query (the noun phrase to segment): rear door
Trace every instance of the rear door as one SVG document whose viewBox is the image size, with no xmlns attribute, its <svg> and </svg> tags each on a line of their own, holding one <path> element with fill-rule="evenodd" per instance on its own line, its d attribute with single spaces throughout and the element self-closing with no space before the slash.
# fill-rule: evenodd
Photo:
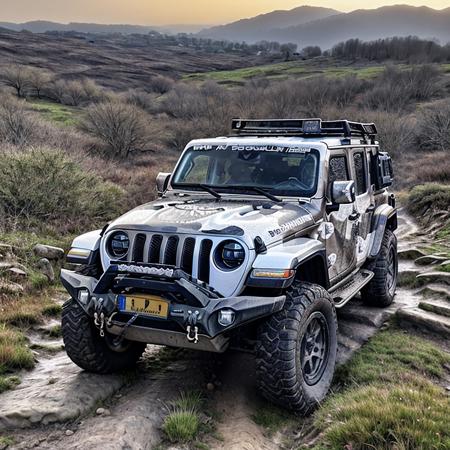
<svg viewBox="0 0 450 450">
<path fill-rule="evenodd" d="M 373 202 L 372 193 L 370 188 L 369 165 L 368 153 L 370 150 L 366 148 L 354 148 L 350 153 L 352 177 L 355 182 L 355 186 L 356 200 L 354 206 L 354 211 L 351 217 L 354 224 L 354 241 L 356 261 L 357 266 L 361 265 L 365 260 L 369 247 L 369 239 L 370 225 L 373 212 Z"/>
</svg>

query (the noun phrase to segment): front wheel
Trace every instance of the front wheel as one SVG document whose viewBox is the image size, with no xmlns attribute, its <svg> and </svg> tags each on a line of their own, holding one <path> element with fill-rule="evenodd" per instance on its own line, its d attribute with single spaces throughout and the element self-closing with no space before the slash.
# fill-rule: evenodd
<svg viewBox="0 0 450 450">
<path fill-rule="evenodd" d="M 66 352 L 72 361 L 84 370 L 91 372 L 105 374 L 119 371 L 133 367 L 141 356 L 147 345 L 143 343 L 123 340 L 119 343 L 115 337 L 106 333 L 104 338 L 100 337 L 98 329 L 94 325 L 93 321 L 85 312 L 75 300 L 72 299 L 64 304 L 62 314 L 62 334 Z"/>
<path fill-rule="evenodd" d="M 257 354 L 257 369 L 258 385 L 262 394 L 270 401 L 300 414 L 308 414 L 326 395 L 331 385 L 336 361 L 337 345 L 337 321 L 333 300 L 325 289 L 320 286 L 309 283 L 295 283 L 286 294 L 286 301 L 283 310 L 274 315 L 261 325 L 259 330 Z"/>
</svg>

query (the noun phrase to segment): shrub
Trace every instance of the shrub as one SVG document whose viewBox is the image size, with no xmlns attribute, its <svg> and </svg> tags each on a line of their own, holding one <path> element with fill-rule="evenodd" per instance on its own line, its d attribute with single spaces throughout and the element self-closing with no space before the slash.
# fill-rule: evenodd
<svg viewBox="0 0 450 450">
<path fill-rule="evenodd" d="M 0 324 L 0 374 L 17 369 L 30 369 L 34 367 L 34 358 L 32 353 L 29 349 L 26 344 L 27 341 L 24 335 L 18 331 L 7 328 L 4 324 Z"/>
<path fill-rule="evenodd" d="M 5 85 L 15 90 L 17 97 L 26 97 L 26 92 L 29 87 L 30 79 L 30 72 L 27 66 L 19 65 L 9 65 L 4 67 L 0 73 L 0 79 L 3 83 Z"/>
<path fill-rule="evenodd" d="M 442 211 L 448 211 L 450 203 L 450 186 L 436 183 L 430 183 L 413 187 L 409 194 L 407 207 L 410 212 L 417 217 L 424 217 L 429 218 L 433 212 Z"/>
<path fill-rule="evenodd" d="M 87 110 L 86 115 L 81 125 L 82 129 L 102 141 L 105 146 L 105 155 L 117 158 L 126 158 L 133 152 L 146 150 L 147 144 L 147 133 L 146 129 L 147 125 L 144 120 L 145 112 L 135 106 L 116 101 L 108 101 L 91 106 Z"/>
<path fill-rule="evenodd" d="M 120 202 L 123 192 L 116 186 L 102 181 L 99 177 L 80 167 L 80 165 L 60 151 L 38 148 L 21 152 L 5 151 L 1 154 L 0 163 L 0 171 L 2 182 L 0 186 L 0 205 L 1 211 L 0 224 L 23 226 L 59 223 L 69 227 L 74 230 L 81 224 L 102 222 L 117 214 L 120 209 Z"/>
<path fill-rule="evenodd" d="M 439 101 L 421 110 L 418 116 L 418 129 L 417 136 L 420 147 L 432 150 L 450 150 L 450 99 L 445 100 Z"/>
<path fill-rule="evenodd" d="M 168 92 L 172 89 L 174 84 L 174 80 L 164 76 L 159 75 L 152 77 L 149 82 L 148 86 L 151 91 L 156 93 L 163 94 Z"/>
<path fill-rule="evenodd" d="M 37 126 L 36 122 L 24 105 L 23 102 L 5 97 L 0 98 L 0 141 L 19 146 L 23 146 L 29 143 L 35 133 Z"/>
</svg>

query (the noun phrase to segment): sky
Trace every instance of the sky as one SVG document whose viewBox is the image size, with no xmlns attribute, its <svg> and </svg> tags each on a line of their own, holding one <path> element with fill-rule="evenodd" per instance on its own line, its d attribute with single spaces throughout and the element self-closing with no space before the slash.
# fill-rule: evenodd
<svg viewBox="0 0 450 450">
<path fill-rule="evenodd" d="M 189 24 L 212 24 L 227 23 L 242 18 L 249 17 L 279 9 L 291 9 L 306 3 L 296 0 L 122 0 L 0 0 L 0 21 L 22 22 L 41 19 L 62 22 L 72 22 L 118 23 L 150 25 Z M 350 11 L 356 9 L 358 3 L 353 0 L 311 0 L 307 5 L 328 7 L 344 11 Z M 373 0 L 370 4 L 370 8 L 375 8 L 386 5 L 405 3 L 416 6 L 424 5 L 424 0 L 394 1 Z M 450 0 L 427 0 L 425 5 L 432 8 L 439 9 L 450 7 Z"/>
</svg>

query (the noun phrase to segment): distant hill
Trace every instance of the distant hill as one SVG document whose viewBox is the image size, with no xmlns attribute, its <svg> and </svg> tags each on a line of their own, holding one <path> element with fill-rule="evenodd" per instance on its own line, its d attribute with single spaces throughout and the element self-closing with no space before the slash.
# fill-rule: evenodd
<svg viewBox="0 0 450 450">
<path fill-rule="evenodd" d="M 154 26 L 147 26 L 120 24 L 110 24 L 80 23 L 72 22 L 68 24 L 64 24 L 55 22 L 39 20 L 22 23 L 0 22 L 0 28 L 9 29 L 15 31 L 22 31 L 24 30 L 36 33 L 44 33 L 50 31 L 72 31 L 86 33 L 96 33 L 109 34 L 113 33 L 130 34 L 147 34 L 152 31 L 156 31 L 166 33 L 194 33 L 204 28 L 204 25 L 184 25 L 180 24 L 163 26 L 164 27 Z"/>
<path fill-rule="evenodd" d="M 289 10 L 279 10 L 247 19 L 242 19 L 226 25 L 216 26 L 200 31 L 199 35 L 212 38 L 238 41 L 255 42 L 261 40 L 267 39 L 270 34 L 273 30 L 280 29 L 303 24 L 335 15 L 341 14 L 339 11 L 327 8 L 306 6 L 302 6 Z"/>
<path fill-rule="evenodd" d="M 271 27 L 268 20 L 265 25 L 254 26 L 260 30 L 253 33 L 246 31 L 242 20 L 222 27 L 215 27 L 201 31 L 200 35 L 216 38 L 253 42 L 264 39 L 282 42 L 296 42 L 301 47 L 308 45 L 319 45 L 324 49 L 329 48 L 338 42 L 352 38 L 359 38 L 363 40 L 372 40 L 385 37 L 414 35 L 423 38 L 436 38 L 442 43 L 450 42 L 450 8 L 442 10 L 436 10 L 426 7 L 415 7 L 403 5 L 389 6 L 371 10 L 358 10 L 348 13 L 341 13 L 331 10 L 324 10 L 325 17 L 307 20 L 305 15 L 300 23 L 292 25 L 293 16 L 289 20 L 290 24 L 280 26 L 280 21 L 275 21 L 279 25 Z M 258 23 L 263 16 L 258 16 L 252 19 L 248 19 L 248 24 Z M 305 7 L 300 7 L 293 11 L 298 10 Z"/>
</svg>

